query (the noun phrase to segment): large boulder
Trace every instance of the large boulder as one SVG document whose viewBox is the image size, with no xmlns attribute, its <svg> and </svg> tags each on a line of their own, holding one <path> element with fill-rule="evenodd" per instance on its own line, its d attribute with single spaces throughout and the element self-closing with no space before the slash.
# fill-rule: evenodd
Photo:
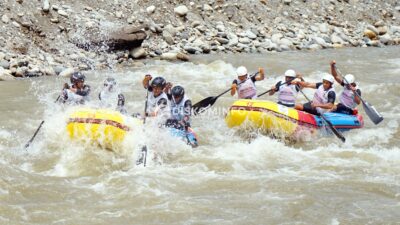
<svg viewBox="0 0 400 225">
<path fill-rule="evenodd" d="M 98 35 L 98 32 L 94 32 L 87 35 L 87 39 L 83 41 L 81 40 L 73 40 L 74 43 L 79 47 L 86 49 L 86 50 L 91 49 L 95 49 L 106 46 L 110 51 L 117 50 L 130 50 L 141 46 L 142 42 L 146 39 L 147 36 L 145 32 L 142 27 L 129 26 L 125 26 L 121 28 L 109 33 L 105 35 Z"/>
</svg>

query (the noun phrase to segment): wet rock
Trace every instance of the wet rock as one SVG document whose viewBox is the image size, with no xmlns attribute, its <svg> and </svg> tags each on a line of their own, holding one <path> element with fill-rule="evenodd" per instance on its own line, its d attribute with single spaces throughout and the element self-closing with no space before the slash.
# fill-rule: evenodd
<svg viewBox="0 0 400 225">
<path fill-rule="evenodd" d="M 198 47 L 195 47 L 190 45 L 186 45 L 185 47 L 184 45 L 184 49 L 187 53 L 194 54 L 202 53 L 202 49 Z"/>
<path fill-rule="evenodd" d="M 41 73 L 47 76 L 56 76 L 56 72 L 55 71 L 52 67 L 45 67 L 47 68 L 42 68 L 40 71 Z"/>
<path fill-rule="evenodd" d="M 16 77 L 25 77 L 25 75 L 28 69 L 27 67 L 19 67 L 15 69 L 17 70 L 16 71 L 14 75 Z"/>
<path fill-rule="evenodd" d="M 130 53 L 129 53 L 132 58 L 137 59 L 144 58 L 148 55 L 147 54 L 144 48 L 138 47 L 140 48 L 136 48 L 130 51 Z"/>
<path fill-rule="evenodd" d="M 308 49 L 311 50 L 317 50 L 322 48 L 321 45 L 317 44 L 310 44 L 312 45 L 308 46 Z"/>
<path fill-rule="evenodd" d="M 382 45 L 380 41 L 378 40 L 371 40 L 366 44 L 369 46 L 378 47 L 382 47 Z"/>
<path fill-rule="evenodd" d="M 0 81 L 8 81 L 15 80 L 15 78 L 11 75 L 11 71 L 3 68 L 1 66 L 0 69 Z"/>
<path fill-rule="evenodd" d="M 187 55 L 183 53 L 180 53 L 180 52 L 176 54 L 177 59 L 181 60 L 182 61 L 189 61 L 190 59 L 191 58 Z"/>
<path fill-rule="evenodd" d="M 162 53 L 161 58 L 161 59 L 166 60 L 170 60 L 172 61 L 177 59 L 177 53 L 175 52 L 165 52 L 167 53 Z"/>
</svg>

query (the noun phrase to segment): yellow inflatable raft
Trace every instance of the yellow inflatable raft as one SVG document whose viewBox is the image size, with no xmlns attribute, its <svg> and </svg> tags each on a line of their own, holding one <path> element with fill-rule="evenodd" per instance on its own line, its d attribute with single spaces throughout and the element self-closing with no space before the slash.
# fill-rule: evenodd
<svg viewBox="0 0 400 225">
<path fill-rule="evenodd" d="M 103 147 L 110 149 L 114 149 L 115 145 L 120 145 L 125 138 L 126 134 L 131 128 L 127 126 L 126 117 L 119 112 L 107 109 L 99 109 L 83 108 L 79 108 L 70 114 L 68 120 L 66 128 L 69 135 L 71 139 L 78 140 L 82 140 L 86 142 L 90 142 L 93 144 L 98 144 Z M 137 124 L 141 124 L 141 120 L 135 119 Z"/>
<path fill-rule="evenodd" d="M 231 127 L 247 125 L 281 136 L 298 138 L 305 134 L 316 133 L 313 131 L 324 130 L 329 130 L 325 119 L 329 121 L 338 131 L 346 131 L 352 129 L 363 128 L 363 117 L 359 114 L 350 115 L 338 113 L 324 113 L 324 119 L 319 116 L 300 111 L 269 101 L 240 99 L 242 100 L 235 101 L 230 108 L 225 120 L 228 127 Z"/>
<path fill-rule="evenodd" d="M 243 99 L 234 102 L 229 111 L 225 119 L 225 120 L 229 128 L 233 127 L 243 125 L 241 124 L 252 126 L 263 130 L 282 134 L 289 135 L 293 134 L 296 130 L 298 126 L 297 122 L 299 118 L 298 111 L 294 109 L 279 105 L 273 102 L 268 101 L 252 100 L 247 100 Z"/>
</svg>

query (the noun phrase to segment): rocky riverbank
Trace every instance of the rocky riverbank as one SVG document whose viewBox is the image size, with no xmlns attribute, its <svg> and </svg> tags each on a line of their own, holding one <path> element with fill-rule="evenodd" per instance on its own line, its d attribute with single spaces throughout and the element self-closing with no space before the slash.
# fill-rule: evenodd
<svg viewBox="0 0 400 225">
<path fill-rule="evenodd" d="M 1 0 L 0 8 L 0 80 L 10 80 L 16 77 L 26 77 L 47 75 L 52 76 L 56 75 L 67 76 L 76 70 L 104 69 L 119 66 L 142 66 L 143 62 L 138 59 L 149 58 L 171 60 L 190 60 L 190 54 L 245 53 L 263 53 L 271 51 L 317 50 L 327 48 L 358 47 L 381 47 L 400 44 L 400 1 L 394 0 L 253 0 L 241 1 L 237 0 L 179 1 L 155 0 L 150 1 L 94 0 L 70 0 L 66 1 L 46 0 L 37 1 L 27 0 Z"/>
</svg>

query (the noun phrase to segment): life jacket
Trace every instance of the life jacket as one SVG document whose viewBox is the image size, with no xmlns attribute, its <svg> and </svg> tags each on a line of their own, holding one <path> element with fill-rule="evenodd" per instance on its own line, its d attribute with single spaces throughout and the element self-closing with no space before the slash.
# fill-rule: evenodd
<svg viewBox="0 0 400 225">
<path fill-rule="evenodd" d="M 176 103 L 173 97 L 172 98 L 171 102 L 170 100 L 171 108 L 171 118 L 179 121 L 183 120 L 184 116 L 186 115 L 190 115 L 190 111 L 188 112 L 185 111 L 185 103 L 189 100 L 185 94 L 183 98 L 179 103 Z"/>
<path fill-rule="evenodd" d="M 332 86 L 329 90 L 325 90 L 322 84 L 321 84 L 315 93 L 313 98 L 312 102 L 318 104 L 326 104 L 328 101 L 328 95 L 331 91 L 335 92 Z M 328 109 L 324 109 L 324 108 L 317 107 L 316 109 L 318 112 L 318 113 L 322 114 L 328 111 Z"/>
<path fill-rule="evenodd" d="M 83 104 L 87 101 L 89 101 L 89 97 L 90 87 L 87 85 L 86 85 L 81 89 L 84 90 L 85 90 L 85 95 L 80 95 L 76 93 L 75 93 L 68 89 L 64 89 L 62 92 L 62 99 L 64 103 L 71 104 Z"/>
<path fill-rule="evenodd" d="M 238 97 L 241 99 L 254 99 L 257 97 L 256 92 L 256 88 L 254 83 L 251 78 L 249 78 L 246 80 L 238 84 Z M 240 82 L 240 80 L 236 80 L 239 82 Z"/>
<path fill-rule="evenodd" d="M 154 96 L 153 92 L 150 92 L 147 101 L 147 108 L 146 113 L 150 114 L 155 112 L 158 114 L 169 115 L 170 113 L 170 104 L 167 96 L 163 91 L 159 96 L 155 97 Z M 162 99 L 166 99 L 164 100 L 168 103 L 167 104 L 166 106 L 160 106 L 156 104 Z"/>
<path fill-rule="evenodd" d="M 358 104 L 355 101 L 355 93 L 350 89 L 345 86 L 340 96 L 339 101 L 341 103 L 345 106 L 352 109 L 356 108 Z M 357 85 L 356 88 L 357 89 L 358 89 Z"/>
<path fill-rule="evenodd" d="M 279 90 L 278 98 L 278 102 L 282 103 L 286 105 L 295 105 L 295 103 L 297 96 L 298 92 L 296 88 L 296 85 L 292 84 L 287 85 L 287 84 L 280 86 L 278 92 Z"/>
</svg>

